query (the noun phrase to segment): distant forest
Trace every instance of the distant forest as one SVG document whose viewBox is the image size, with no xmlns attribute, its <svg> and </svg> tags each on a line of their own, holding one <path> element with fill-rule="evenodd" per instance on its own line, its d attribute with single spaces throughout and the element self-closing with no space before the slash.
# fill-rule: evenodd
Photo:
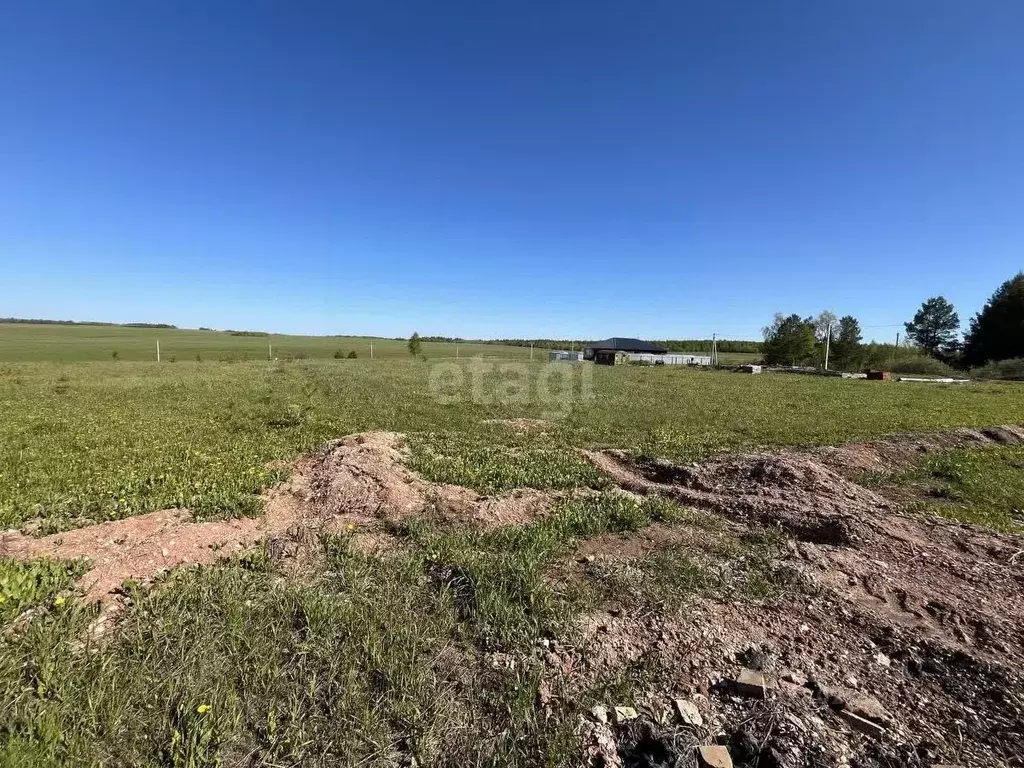
<svg viewBox="0 0 1024 768">
<path fill-rule="evenodd" d="M 119 323 L 95 321 L 80 321 L 5 317 L 0 319 L 0 324 L 36 324 L 59 325 L 118 327 L 149 328 L 178 329 L 176 325 L 161 323 Z"/>
<path fill-rule="evenodd" d="M 541 339 L 490 339 L 488 340 L 471 340 L 475 343 L 526 347 L 533 346 L 540 349 L 581 349 L 595 340 Z M 651 340 L 656 344 L 666 347 L 671 352 L 686 352 L 711 353 L 712 339 L 683 339 L 681 340 Z M 718 352 L 731 352 L 760 353 L 762 349 L 762 341 L 726 340 L 719 339 L 718 344 Z M 465 342 L 469 340 L 456 337 L 422 336 L 421 340 L 425 342 Z"/>
</svg>

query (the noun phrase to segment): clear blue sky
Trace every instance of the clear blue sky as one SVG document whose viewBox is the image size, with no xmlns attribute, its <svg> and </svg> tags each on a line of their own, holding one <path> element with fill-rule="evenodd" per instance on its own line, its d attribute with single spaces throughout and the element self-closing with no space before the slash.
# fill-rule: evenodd
<svg viewBox="0 0 1024 768">
<path fill-rule="evenodd" d="M 928 296 L 944 293 L 967 319 L 999 284 L 1024 266 L 1024 3 L 1019 0 L 802 0 L 798 2 L 481 2 L 90 1 L 0 0 L 0 315 L 157 322 L 295 332 L 509 336 L 756 337 L 775 311 L 855 313 L 866 327 L 899 324 Z M 864 333 L 890 339 L 897 327 Z"/>
</svg>

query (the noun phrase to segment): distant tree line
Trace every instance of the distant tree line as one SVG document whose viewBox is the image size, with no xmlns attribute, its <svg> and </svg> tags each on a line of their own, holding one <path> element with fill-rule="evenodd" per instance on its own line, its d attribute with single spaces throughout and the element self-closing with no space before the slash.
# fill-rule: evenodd
<svg viewBox="0 0 1024 768">
<path fill-rule="evenodd" d="M 176 325 L 161 323 L 118 323 L 95 321 L 78 321 L 5 317 L 0 319 L 1 324 L 29 324 L 62 325 L 94 326 L 109 327 L 150 328 L 171 329 L 177 329 Z"/>
<path fill-rule="evenodd" d="M 526 347 L 534 346 L 539 349 L 581 349 L 598 340 L 562 339 L 516 339 L 495 339 L 475 341 L 473 343 Z M 670 352 L 682 352 L 711 353 L 712 339 L 678 339 L 676 340 L 653 340 L 653 343 L 666 347 Z M 732 352 L 761 353 L 763 344 L 759 341 L 741 340 L 725 340 L 721 339 L 717 341 L 718 352 Z M 465 341 L 462 339 L 454 339 L 427 337 L 420 337 L 424 340 Z"/>
<path fill-rule="evenodd" d="M 526 347 L 532 346 L 537 349 L 581 349 L 597 340 L 577 339 L 538 339 L 516 338 L 480 339 L 468 339 L 463 337 L 434 335 L 430 336 L 417 335 L 419 342 L 444 343 L 467 343 L 491 345 Z M 671 352 L 684 352 L 711 353 L 712 339 L 681 340 L 656 340 L 652 342 L 665 347 Z M 762 342 L 747 340 L 725 340 L 719 339 L 718 344 L 718 352 L 730 352 L 761 353 Z M 407 337 L 393 337 L 395 341 L 408 341 Z"/>
<path fill-rule="evenodd" d="M 467 340 L 461 337 L 437 336 L 419 336 L 417 333 L 417 338 L 422 342 L 453 343 L 461 343 Z M 396 337 L 395 341 L 407 341 L 406 337 Z M 489 343 L 487 342 L 476 342 L 479 343 Z"/>
<path fill-rule="evenodd" d="M 766 364 L 805 366 L 823 366 L 826 347 L 829 353 L 829 369 L 854 370 L 865 367 L 933 373 L 950 373 L 957 369 L 979 371 L 981 375 L 1024 378 L 1024 272 L 1020 272 L 1002 284 L 971 320 L 968 332 L 960 340 L 960 318 L 954 306 L 943 296 L 931 297 L 924 301 L 912 319 L 904 324 L 907 340 L 907 347 L 881 344 L 863 344 L 859 322 L 850 314 L 839 319 L 827 309 L 815 317 L 776 314 L 772 324 L 764 328 L 763 356 Z"/>
<path fill-rule="evenodd" d="M 687 352 L 710 353 L 714 342 L 709 339 L 690 339 L 688 340 L 660 340 L 653 342 L 665 347 L 671 352 Z M 749 340 L 737 340 L 717 339 L 717 351 L 729 353 L 762 353 L 762 342 Z"/>
</svg>

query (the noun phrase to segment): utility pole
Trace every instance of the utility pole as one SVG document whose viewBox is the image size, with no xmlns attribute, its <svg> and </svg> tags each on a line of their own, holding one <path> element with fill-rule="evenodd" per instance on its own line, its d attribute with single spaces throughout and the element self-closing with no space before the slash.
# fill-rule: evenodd
<svg viewBox="0 0 1024 768">
<path fill-rule="evenodd" d="M 717 355 L 717 334 L 713 333 L 712 345 L 711 356 L 711 362 L 712 366 L 717 366 L 718 362 Z"/>
<path fill-rule="evenodd" d="M 272 343 L 268 343 L 268 360 L 272 361 L 273 360 L 272 349 Z"/>
<path fill-rule="evenodd" d="M 826 330 L 826 342 L 824 362 L 824 370 L 828 371 L 829 353 L 830 349 L 830 345 L 831 325 L 829 324 Z"/>
<path fill-rule="evenodd" d="M 532 341 L 530 344 L 530 360 L 533 361 L 534 357 L 534 345 Z"/>
<path fill-rule="evenodd" d="M 158 363 L 160 363 L 161 358 L 160 353 L 160 347 L 159 340 L 157 337 L 156 342 L 156 358 Z"/>
<path fill-rule="evenodd" d="M 896 355 L 899 346 L 900 340 L 900 334 L 901 333 L 897 332 L 896 337 L 896 342 L 893 351 L 890 366 L 890 368 L 894 367 Z"/>
<path fill-rule="evenodd" d="M 371 342 L 369 345 L 370 358 L 372 361 L 373 357 L 373 345 Z"/>
<path fill-rule="evenodd" d="M 459 359 L 459 346 L 457 342 L 455 346 L 456 348 L 456 358 Z"/>
</svg>

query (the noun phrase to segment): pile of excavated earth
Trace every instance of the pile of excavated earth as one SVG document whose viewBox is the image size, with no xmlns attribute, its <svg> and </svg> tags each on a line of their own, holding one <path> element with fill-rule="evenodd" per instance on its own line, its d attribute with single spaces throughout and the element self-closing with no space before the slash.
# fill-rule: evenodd
<svg viewBox="0 0 1024 768">
<path fill-rule="evenodd" d="M 618 604 L 584 617 L 571 637 L 545 639 L 536 654 L 546 670 L 539 707 L 551 708 L 593 682 L 637 663 L 657 665 L 672 685 L 646 692 L 633 702 L 609 701 L 595 707 L 579 725 L 581 758 L 594 766 L 963 766 L 1024 766 L 1024 538 L 907 511 L 884 492 L 857 485 L 856 477 L 911 468 L 925 454 L 954 449 L 1024 443 L 1024 429 L 1010 426 L 872 441 L 855 445 L 727 457 L 679 466 L 611 450 L 585 455 L 626 492 L 665 497 L 723 519 L 728 530 L 773 529 L 790 542 L 785 562 L 801 587 L 765 604 L 696 600 L 680 613 L 643 613 Z M 389 530 L 402 519 L 419 517 L 486 528 L 522 524 L 550 512 L 556 495 L 530 489 L 487 498 L 465 488 L 428 483 L 406 468 L 402 435 L 379 432 L 344 437 L 295 462 L 290 480 L 267 493 L 262 517 L 196 522 L 186 510 L 165 510 L 40 538 L 9 530 L 0 539 L 0 554 L 17 557 L 88 558 L 92 566 L 79 584 L 88 598 L 114 607 L 119 586 L 126 579 L 144 581 L 176 565 L 206 563 L 265 543 L 273 556 L 299 560 L 306 544 L 325 532 L 351 531 L 357 546 L 373 552 L 397 545 Z M 639 532 L 584 540 L 571 562 L 583 578 L 604 561 L 633 557 L 676 546 L 704 533 L 657 525 Z"/>
<path fill-rule="evenodd" d="M 587 619 L 582 642 L 564 649 L 565 660 L 592 674 L 643 658 L 675 672 L 673 690 L 653 692 L 645 701 L 597 708 L 582 734 L 593 764 L 608 766 L 941 766 L 1022 766 L 1024 756 L 1024 537 L 901 511 L 900 505 L 852 481 L 862 472 L 880 473 L 912 467 L 924 454 L 953 449 L 1024 443 L 1024 429 L 1013 426 L 888 440 L 801 452 L 731 457 L 683 467 L 609 451 L 589 456 L 622 487 L 637 493 L 663 495 L 688 506 L 706 509 L 742 525 L 777 528 L 789 537 L 789 563 L 799 575 L 804 588 L 769 606 L 702 602 L 682 616 L 630 616 L 616 609 Z"/>
<path fill-rule="evenodd" d="M 168 509 L 37 538 L 12 530 L 0 534 L 0 555 L 23 559 L 47 555 L 59 559 L 85 558 L 92 566 L 79 582 L 88 600 L 103 602 L 114 601 L 124 580 L 148 581 L 170 567 L 211 563 L 233 553 L 252 549 L 267 543 L 272 554 L 291 556 L 322 533 L 353 532 L 357 546 L 370 551 L 391 546 L 390 525 L 410 517 L 425 517 L 443 521 L 461 522 L 487 528 L 523 523 L 550 510 L 552 496 L 529 488 L 489 499 L 463 487 L 428 483 L 406 468 L 403 435 L 387 432 L 368 432 L 330 442 L 314 453 L 296 460 L 289 480 L 265 493 L 263 516 L 197 522 L 186 509 Z"/>
</svg>

